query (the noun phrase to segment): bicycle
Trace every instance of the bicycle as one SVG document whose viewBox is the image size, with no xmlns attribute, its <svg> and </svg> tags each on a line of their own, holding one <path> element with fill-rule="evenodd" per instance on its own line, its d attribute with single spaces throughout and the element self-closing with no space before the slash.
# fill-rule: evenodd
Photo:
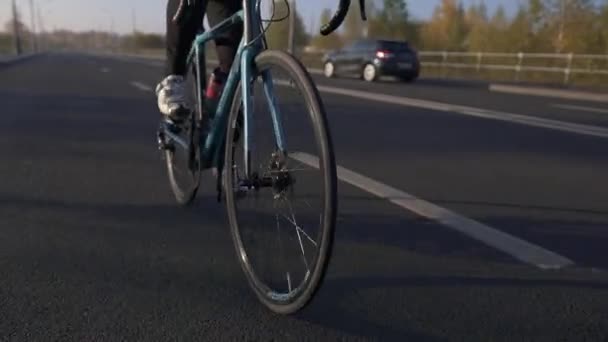
<svg viewBox="0 0 608 342">
<path fill-rule="evenodd" d="M 275 22 L 274 13 L 270 20 L 263 20 L 261 14 L 261 0 L 243 0 L 243 9 L 208 31 L 197 35 L 188 57 L 189 81 L 193 88 L 193 110 L 186 121 L 178 123 L 163 119 L 158 132 L 159 147 L 164 153 L 170 184 L 178 204 L 189 205 L 200 187 L 201 171 L 213 168 L 217 169 L 217 184 L 218 202 L 224 191 L 231 233 L 239 262 L 251 287 L 261 302 L 276 313 L 289 314 L 300 310 L 312 299 L 324 277 L 332 251 L 337 207 L 337 179 L 334 152 L 324 107 L 314 82 L 302 64 L 293 56 L 285 52 L 269 50 L 265 37 L 264 21 Z M 233 26 L 244 24 L 244 33 L 233 65 L 214 113 L 205 112 L 206 67 L 204 49 L 205 44 Z M 302 152 L 288 145 L 288 137 L 294 145 L 302 139 L 303 122 L 295 120 L 297 131 L 290 136 L 286 131 L 294 114 L 285 115 L 278 106 L 278 98 L 291 98 L 283 95 L 294 89 L 300 92 L 307 113 L 304 117 L 312 129 L 314 144 L 302 144 L 304 150 L 312 148 L 316 151 Z M 255 140 L 253 125 L 260 125 L 266 116 L 253 119 L 257 92 L 262 93 L 267 105 L 271 142 L 265 145 Z M 315 209 L 308 194 L 299 203 L 294 199 L 298 192 L 314 189 L 306 177 L 315 170 L 319 170 L 321 199 Z M 350 0 L 341 0 L 338 9 L 330 21 L 322 28 L 321 33 L 327 35 L 336 30 L 343 22 L 350 6 Z M 314 211 L 314 215 L 306 215 L 304 219 L 314 223 L 309 225 L 298 223 L 294 208 L 298 203 L 304 211 Z M 190 8 L 190 0 L 182 0 L 178 12 L 172 20 L 180 21 Z M 288 241 L 294 245 L 295 256 L 283 256 Z M 259 200 L 268 194 L 273 207 L 260 207 Z M 364 0 L 360 0 L 362 17 L 365 21 Z M 317 234 L 311 233 L 311 226 L 318 224 Z M 257 154 L 263 147 L 268 147 L 270 152 Z M 262 252 L 255 253 L 255 246 L 264 246 Z M 249 232 L 250 225 L 265 222 Z M 291 227 L 288 231 L 281 228 L 281 222 Z M 277 239 L 279 244 L 273 249 L 270 244 Z M 255 203 L 249 211 L 246 206 L 251 201 Z M 270 267 L 279 270 L 269 274 Z M 278 251 L 281 257 L 271 254 Z"/>
</svg>

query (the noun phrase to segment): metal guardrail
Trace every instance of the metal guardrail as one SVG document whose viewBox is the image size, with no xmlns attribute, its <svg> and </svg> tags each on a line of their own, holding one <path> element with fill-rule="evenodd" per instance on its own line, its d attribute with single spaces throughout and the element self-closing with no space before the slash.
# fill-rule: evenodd
<svg viewBox="0 0 608 342">
<path fill-rule="evenodd" d="M 434 67 L 446 69 L 450 68 L 465 69 L 472 69 L 478 71 L 486 70 L 507 71 L 514 71 L 514 80 L 519 80 L 523 72 L 563 73 L 563 81 L 566 85 L 570 82 L 572 75 L 579 74 L 608 76 L 608 55 L 574 54 L 522 53 L 490 53 L 480 52 L 476 53 L 466 52 L 431 51 L 419 51 L 422 67 Z"/>
</svg>

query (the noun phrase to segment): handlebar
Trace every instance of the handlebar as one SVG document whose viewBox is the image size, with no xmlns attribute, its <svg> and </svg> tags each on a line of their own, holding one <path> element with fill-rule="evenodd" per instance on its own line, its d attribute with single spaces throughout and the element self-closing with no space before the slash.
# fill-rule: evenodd
<svg viewBox="0 0 608 342">
<path fill-rule="evenodd" d="M 330 34 L 340 27 L 344 20 L 348 12 L 352 0 L 340 0 L 337 11 L 328 23 L 321 27 L 320 33 L 325 36 Z M 360 9 L 362 20 L 367 20 L 366 12 L 365 7 L 365 0 L 359 0 Z"/>
<path fill-rule="evenodd" d="M 351 2 L 351 0 L 340 0 L 337 11 L 327 24 L 321 27 L 321 34 L 326 36 L 330 34 L 340 27 L 348 13 Z M 172 19 L 174 22 L 179 23 L 182 21 L 187 8 L 191 7 L 194 3 L 195 0 L 180 0 L 178 8 L 175 14 Z M 360 9 L 362 20 L 367 20 L 366 12 L 365 7 L 365 0 L 359 0 Z"/>
</svg>

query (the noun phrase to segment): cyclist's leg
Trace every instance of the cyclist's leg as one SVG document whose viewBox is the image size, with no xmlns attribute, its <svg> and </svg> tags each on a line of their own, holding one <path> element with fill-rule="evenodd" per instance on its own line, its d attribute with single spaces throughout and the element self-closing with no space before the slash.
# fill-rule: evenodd
<svg viewBox="0 0 608 342">
<path fill-rule="evenodd" d="M 238 25 L 221 37 L 215 40 L 220 70 L 224 73 L 228 73 L 234 60 L 242 34 L 242 25 Z M 242 8 L 242 2 L 239 0 L 210 0 L 208 4 L 207 11 L 210 26 L 214 26 L 226 19 Z"/>
<path fill-rule="evenodd" d="M 207 0 L 196 0 L 194 3 L 194 8 L 188 10 L 187 14 L 179 24 L 175 23 L 173 19 L 180 5 L 180 0 L 168 0 L 167 4 L 166 23 L 167 38 L 166 47 L 167 58 L 166 63 L 165 78 L 157 85 L 156 92 L 158 99 L 158 104 L 160 112 L 174 120 L 181 120 L 189 114 L 188 102 L 186 99 L 184 85 L 184 77 L 187 72 L 187 68 L 186 64 L 191 45 L 197 33 L 202 27 L 203 20 L 207 3 Z"/>
<path fill-rule="evenodd" d="M 180 4 L 180 0 L 168 0 L 166 18 L 166 40 L 167 38 L 166 48 L 167 58 L 166 75 L 185 75 L 186 71 L 186 60 L 193 40 L 202 26 L 205 11 L 207 4 L 207 0 L 199 0 L 195 1 L 195 8 L 189 11 L 185 21 L 180 24 L 173 22 L 173 18 Z"/>
</svg>

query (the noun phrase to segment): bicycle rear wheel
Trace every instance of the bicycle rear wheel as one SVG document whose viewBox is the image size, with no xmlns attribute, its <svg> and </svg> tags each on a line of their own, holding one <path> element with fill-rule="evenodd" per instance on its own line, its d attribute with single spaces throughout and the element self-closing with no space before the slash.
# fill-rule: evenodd
<svg viewBox="0 0 608 342">
<path fill-rule="evenodd" d="M 179 123 L 175 123 L 167 121 L 162 121 L 159 136 L 159 142 L 163 151 L 171 188 L 177 202 L 182 205 L 188 205 L 195 199 L 200 183 L 200 152 L 199 143 L 200 125 L 202 121 L 201 108 L 197 95 L 198 87 L 198 83 L 194 65 L 192 65 L 190 74 L 185 81 L 187 100 L 191 112 L 183 122 Z"/>
<path fill-rule="evenodd" d="M 251 151 L 248 164 L 245 157 L 244 142 L 247 133 L 242 131 L 242 96 L 240 86 L 235 97 L 229 120 L 225 158 L 227 167 L 224 176 L 228 217 L 238 259 L 252 288 L 261 302 L 276 313 L 289 314 L 298 311 L 310 301 L 323 279 L 332 251 L 337 205 L 336 170 L 332 143 L 322 101 L 310 77 L 299 62 L 285 52 L 265 51 L 255 59 L 257 76 L 252 85 L 254 116 L 249 124 Z M 284 133 L 286 150 L 281 150 L 277 137 L 277 126 Z M 265 88 L 265 84 L 272 84 L 273 89 Z M 275 108 L 277 114 L 273 116 L 271 108 Z"/>
</svg>

